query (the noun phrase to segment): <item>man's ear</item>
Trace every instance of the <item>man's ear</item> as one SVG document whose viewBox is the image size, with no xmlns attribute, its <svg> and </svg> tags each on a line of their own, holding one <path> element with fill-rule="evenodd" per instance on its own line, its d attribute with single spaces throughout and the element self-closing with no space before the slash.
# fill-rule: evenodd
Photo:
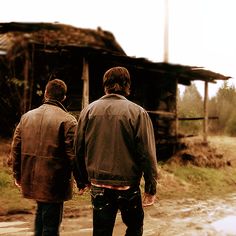
<svg viewBox="0 0 236 236">
<path fill-rule="evenodd" d="M 66 95 L 64 95 L 64 99 L 63 97 L 62 102 L 66 99 Z"/>
<path fill-rule="evenodd" d="M 44 99 L 47 99 L 48 98 L 47 94 L 48 96 L 47 91 L 48 90 L 45 90 L 44 95 Z"/>
</svg>

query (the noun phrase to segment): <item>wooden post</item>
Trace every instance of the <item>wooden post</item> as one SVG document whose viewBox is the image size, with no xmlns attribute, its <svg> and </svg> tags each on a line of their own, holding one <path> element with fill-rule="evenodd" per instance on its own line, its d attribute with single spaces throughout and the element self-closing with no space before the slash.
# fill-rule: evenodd
<svg viewBox="0 0 236 236">
<path fill-rule="evenodd" d="M 179 130 L 178 132 L 179 127 L 178 112 L 178 81 L 177 78 L 175 83 L 176 83 L 175 87 L 176 85 L 176 103 L 175 107 L 176 105 L 175 110 L 175 129 L 176 143 L 178 140 L 178 134 Z"/>
<path fill-rule="evenodd" d="M 179 130 L 178 132 L 179 127 L 178 114 L 178 80 L 176 77 L 175 82 L 175 102 L 176 100 L 175 107 L 175 143 L 173 147 L 173 154 L 177 152 L 176 151 L 178 150 L 179 139 L 178 141 L 178 134 Z"/>
<path fill-rule="evenodd" d="M 205 85 L 204 98 L 204 115 L 203 130 L 203 142 L 206 143 L 207 143 L 207 139 L 208 127 L 208 83 L 209 82 L 205 81 Z"/>
<path fill-rule="evenodd" d="M 25 56 L 24 73 L 24 86 L 23 99 L 23 103 L 22 110 L 21 112 L 25 113 L 29 108 L 29 91 L 28 93 L 29 89 L 29 54 L 26 48 L 25 50 Z"/>
<path fill-rule="evenodd" d="M 35 95 L 34 93 L 33 95 L 35 82 L 34 79 L 34 62 L 35 48 L 33 43 L 30 48 L 29 46 L 29 59 L 28 57 L 29 63 L 29 72 L 28 74 L 30 75 L 29 86 L 29 109 L 32 109 L 32 99 Z"/>
<path fill-rule="evenodd" d="M 84 59 L 83 57 L 83 69 L 82 73 L 83 87 L 83 92 L 82 105 L 82 109 L 86 107 L 87 105 L 88 107 L 89 101 L 89 67 L 88 62 L 85 57 Z"/>
</svg>

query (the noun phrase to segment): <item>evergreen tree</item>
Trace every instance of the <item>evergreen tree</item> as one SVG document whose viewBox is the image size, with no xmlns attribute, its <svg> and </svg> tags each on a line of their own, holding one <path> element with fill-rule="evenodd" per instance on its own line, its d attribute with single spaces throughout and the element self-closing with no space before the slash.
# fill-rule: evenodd
<svg viewBox="0 0 236 236">
<path fill-rule="evenodd" d="M 213 97 L 209 100 L 208 107 L 208 116 L 211 117 L 218 117 L 218 110 L 217 99 L 215 95 L 214 97 Z M 219 129 L 219 119 L 215 119 L 213 120 L 209 119 L 208 122 L 208 132 L 211 134 L 219 134 L 222 132 Z"/>
<path fill-rule="evenodd" d="M 195 83 L 194 83 L 190 86 L 186 87 L 186 88 L 183 94 L 182 98 L 180 97 L 178 105 L 179 113 L 179 117 L 187 118 L 191 118 L 202 117 L 203 115 L 203 101 L 201 96 L 197 88 Z M 184 132 L 186 134 L 198 134 L 202 129 L 202 121 L 200 120 L 192 121 L 194 120 L 186 121 L 188 120 L 179 122 L 179 124 L 180 132 Z"/>
<path fill-rule="evenodd" d="M 228 81 L 225 81 L 222 86 L 218 91 L 216 96 L 217 106 L 217 114 L 219 118 L 219 124 L 218 128 L 222 133 L 236 136 L 236 126 L 235 122 L 236 118 L 236 112 L 234 112 L 236 104 L 236 91 L 234 85 L 230 86 L 228 85 Z"/>
</svg>

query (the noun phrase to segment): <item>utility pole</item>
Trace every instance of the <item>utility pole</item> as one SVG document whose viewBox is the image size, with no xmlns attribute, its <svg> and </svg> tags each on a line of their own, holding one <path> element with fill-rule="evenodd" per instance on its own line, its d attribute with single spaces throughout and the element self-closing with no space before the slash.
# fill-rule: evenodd
<svg viewBox="0 0 236 236">
<path fill-rule="evenodd" d="M 169 0 L 164 0 L 165 2 L 165 13 L 164 18 L 165 16 L 164 23 L 164 57 L 163 59 L 164 63 L 169 63 Z M 175 134 L 176 144 L 178 141 L 178 131 L 179 127 L 178 112 L 178 79 L 176 76 L 175 81 L 175 97 L 176 101 L 175 108 Z"/>
<path fill-rule="evenodd" d="M 169 57 L 168 59 L 169 49 L 168 51 L 169 43 L 169 21 L 168 23 L 169 19 L 169 1 L 167 0 L 165 0 L 165 11 L 164 28 L 164 62 L 167 63 L 168 63 Z"/>
</svg>

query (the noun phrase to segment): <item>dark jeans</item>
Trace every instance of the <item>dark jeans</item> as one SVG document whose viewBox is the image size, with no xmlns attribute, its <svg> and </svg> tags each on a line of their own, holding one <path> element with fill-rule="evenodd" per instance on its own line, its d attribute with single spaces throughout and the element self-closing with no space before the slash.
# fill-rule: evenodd
<svg viewBox="0 0 236 236">
<path fill-rule="evenodd" d="M 59 231 L 60 225 L 62 221 L 63 209 L 63 202 L 59 203 L 50 203 L 38 202 L 37 200 L 37 207 L 35 221 L 35 236 L 59 236 Z"/>
<path fill-rule="evenodd" d="M 143 233 L 143 227 L 144 211 L 143 211 L 141 195 L 139 187 L 131 188 L 127 190 L 114 190 L 110 189 L 91 186 L 91 197 L 93 208 L 93 236 L 112 236 L 114 226 L 116 217 L 118 210 L 120 210 L 122 219 L 124 223 L 127 227 L 125 236 L 141 236 Z"/>
</svg>

